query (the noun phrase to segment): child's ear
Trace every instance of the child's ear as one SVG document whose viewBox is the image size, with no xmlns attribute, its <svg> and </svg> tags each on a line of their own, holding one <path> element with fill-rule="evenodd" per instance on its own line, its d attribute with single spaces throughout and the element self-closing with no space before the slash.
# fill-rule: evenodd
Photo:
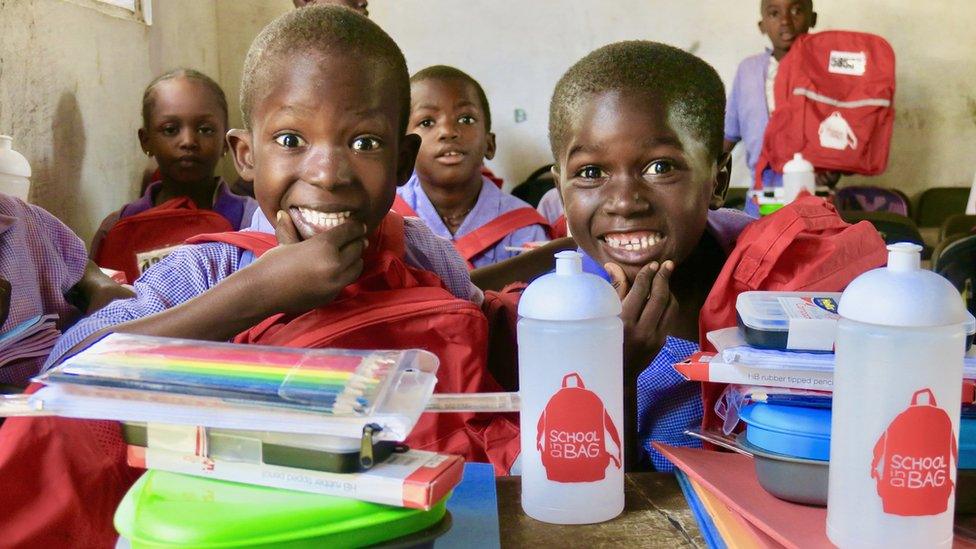
<svg viewBox="0 0 976 549">
<path fill-rule="evenodd" d="M 494 157 L 496 150 L 496 143 L 495 134 L 489 131 L 486 136 L 486 151 L 484 157 L 486 160 L 490 160 Z"/>
<path fill-rule="evenodd" d="M 815 27 L 817 22 L 817 13 L 815 12 L 811 12 L 811 17 L 810 22 L 809 29 L 811 29 Z"/>
<path fill-rule="evenodd" d="M 417 155 L 421 144 L 421 137 L 415 134 L 406 134 L 400 141 L 397 163 L 397 187 L 402 186 L 409 180 L 413 172 Z"/>
<path fill-rule="evenodd" d="M 554 181 L 555 187 L 558 191 L 561 204 L 562 202 L 562 196 L 560 176 L 559 165 L 557 164 L 552 164 L 550 167 L 550 171 Z"/>
<path fill-rule="evenodd" d="M 709 208 L 714 210 L 723 207 L 725 200 L 725 196 L 727 192 L 731 177 L 731 153 L 723 153 L 719 158 L 717 164 L 717 171 L 709 204 Z"/>
<path fill-rule="evenodd" d="M 148 134 L 144 128 L 140 128 L 137 133 L 140 144 L 143 151 L 148 157 L 151 154 L 148 147 Z"/>
<path fill-rule="evenodd" d="M 231 129 L 227 134 L 226 141 L 231 150 L 234 163 L 236 169 L 241 178 L 249 182 L 253 182 L 254 178 L 254 160 L 252 138 L 250 131 L 243 129 Z"/>
</svg>

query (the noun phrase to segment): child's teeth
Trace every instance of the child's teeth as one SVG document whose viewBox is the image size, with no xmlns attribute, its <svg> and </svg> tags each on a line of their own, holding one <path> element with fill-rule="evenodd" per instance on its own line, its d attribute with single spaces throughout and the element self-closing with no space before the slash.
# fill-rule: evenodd
<svg viewBox="0 0 976 549">
<path fill-rule="evenodd" d="M 635 251 L 649 248 L 657 243 L 660 239 L 660 235 L 653 233 L 647 236 L 622 237 L 612 236 L 605 236 L 605 240 L 610 247 L 624 249 L 630 251 Z"/>
<path fill-rule="evenodd" d="M 300 213 L 307 223 L 321 229 L 329 229 L 337 226 L 343 222 L 351 216 L 351 211 L 337 212 L 322 212 L 305 208 L 299 208 Z"/>
</svg>

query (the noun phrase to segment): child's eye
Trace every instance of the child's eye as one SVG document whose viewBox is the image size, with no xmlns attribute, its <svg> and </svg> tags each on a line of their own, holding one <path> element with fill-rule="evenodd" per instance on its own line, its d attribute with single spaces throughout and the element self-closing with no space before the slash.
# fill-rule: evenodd
<svg viewBox="0 0 976 549">
<path fill-rule="evenodd" d="M 459 116 L 458 121 L 459 123 L 465 125 L 473 125 L 476 123 L 476 119 L 473 117 L 469 115 L 464 115 L 460 117 Z"/>
<path fill-rule="evenodd" d="M 167 136 L 173 136 L 179 134 L 179 128 L 174 125 L 168 125 L 161 128 L 162 133 Z"/>
<path fill-rule="evenodd" d="M 590 166 L 585 166 L 576 172 L 575 177 L 586 179 L 596 179 L 606 177 L 606 174 L 603 170 L 596 166 L 588 165 Z"/>
<path fill-rule="evenodd" d="M 377 150 L 382 146 L 382 142 L 378 138 L 366 136 L 356 138 L 352 143 L 351 146 L 353 150 L 361 152 L 368 152 Z"/>
<path fill-rule="evenodd" d="M 281 146 L 287 149 L 295 148 L 303 146 L 307 144 L 299 135 L 289 133 L 279 135 L 275 138 L 275 142 Z"/>
<path fill-rule="evenodd" d="M 418 123 L 418 126 L 425 128 L 429 128 L 434 126 L 435 123 L 433 119 L 427 118 L 425 118 Z"/>
<path fill-rule="evenodd" d="M 662 160 L 658 160 L 650 163 L 645 170 L 645 175 L 665 175 L 671 172 L 675 169 L 675 166 L 670 162 Z"/>
<path fill-rule="evenodd" d="M 198 129 L 199 133 L 200 133 L 204 135 L 212 135 L 215 133 L 215 129 L 213 127 L 207 126 L 203 126 Z"/>
</svg>

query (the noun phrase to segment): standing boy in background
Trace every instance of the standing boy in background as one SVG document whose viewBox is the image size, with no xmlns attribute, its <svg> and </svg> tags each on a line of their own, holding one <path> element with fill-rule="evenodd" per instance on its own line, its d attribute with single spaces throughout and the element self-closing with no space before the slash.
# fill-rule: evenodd
<svg viewBox="0 0 976 549">
<path fill-rule="evenodd" d="M 759 30 L 769 38 L 771 45 L 765 52 L 747 58 L 740 63 L 731 89 L 725 114 L 724 151 L 729 153 L 738 141 L 744 141 L 746 160 L 751 176 L 755 176 L 756 165 L 762 148 L 765 130 L 771 114 L 775 109 L 773 88 L 780 61 L 788 52 L 797 37 L 815 27 L 818 15 L 813 9 L 812 0 L 761 0 L 761 19 L 758 23 Z M 817 171 L 817 184 L 833 187 L 839 179 L 840 173 Z M 782 186 L 782 175 L 767 169 L 763 174 L 763 187 L 773 187 Z"/>
<path fill-rule="evenodd" d="M 473 78 L 456 68 L 441 65 L 425 68 L 411 77 L 411 109 L 409 130 L 422 138 L 414 175 L 398 192 L 399 198 L 393 209 L 404 215 L 415 215 L 421 218 L 434 233 L 453 242 L 472 268 L 485 266 L 511 257 L 517 253 L 511 250 L 527 243 L 548 240 L 545 219 L 525 202 L 503 192 L 482 173 L 483 160 L 493 158 L 495 151 L 495 136 L 491 131 L 490 109 L 484 91 Z M 494 222 L 506 214 L 511 223 Z"/>
</svg>

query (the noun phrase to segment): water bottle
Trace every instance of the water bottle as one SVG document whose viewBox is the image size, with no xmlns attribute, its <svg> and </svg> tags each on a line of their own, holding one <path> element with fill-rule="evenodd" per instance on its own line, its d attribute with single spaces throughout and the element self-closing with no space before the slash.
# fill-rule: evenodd
<svg viewBox="0 0 976 549">
<path fill-rule="evenodd" d="M 816 185 L 813 165 L 805 159 L 801 153 L 797 152 L 791 160 L 785 163 L 783 171 L 783 182 L 785 203 L 789 203 L 794 200 L 802 189 L 806 189 L 811 195 L 815 195 Z"/>
<path fill-rule="evenodd" d="M 518 328 L 522 485 L 521 499 L 524 512 L 537 520 L 560 524 L 582 524 L 606 521 L 620 514 L 624 508 L 623 427 L 623 326 L 620 318 L 621 302 L 610 284 L 598 276 L 582 272 L 581 255 L 573 250 L 556 253 L 556 271 L 534 281 L 524 292 L 520 300 Z"/>
<path fill-rule="evenodd" d="M 871 270 L 855 279 L 841 295 L 836 345 L 828 500 L 827 535 L 838 547 L 950 547 L 952 543 L 963 359 L 965 343 L 964 323 L 966 315 L 959 293 L 944 277 L 920 268 L 920 246 L 908 242 L 889 245 L 888 267 Z"/>
<path fill-rule="evenodd" d="M 16 197 L 26 202 L 29 194 L 31 170 L 30 166 L 25 157 L 12 148 L 12 137 L 5 135 L 0 135 L 0 192 Z"/>
</svg>

